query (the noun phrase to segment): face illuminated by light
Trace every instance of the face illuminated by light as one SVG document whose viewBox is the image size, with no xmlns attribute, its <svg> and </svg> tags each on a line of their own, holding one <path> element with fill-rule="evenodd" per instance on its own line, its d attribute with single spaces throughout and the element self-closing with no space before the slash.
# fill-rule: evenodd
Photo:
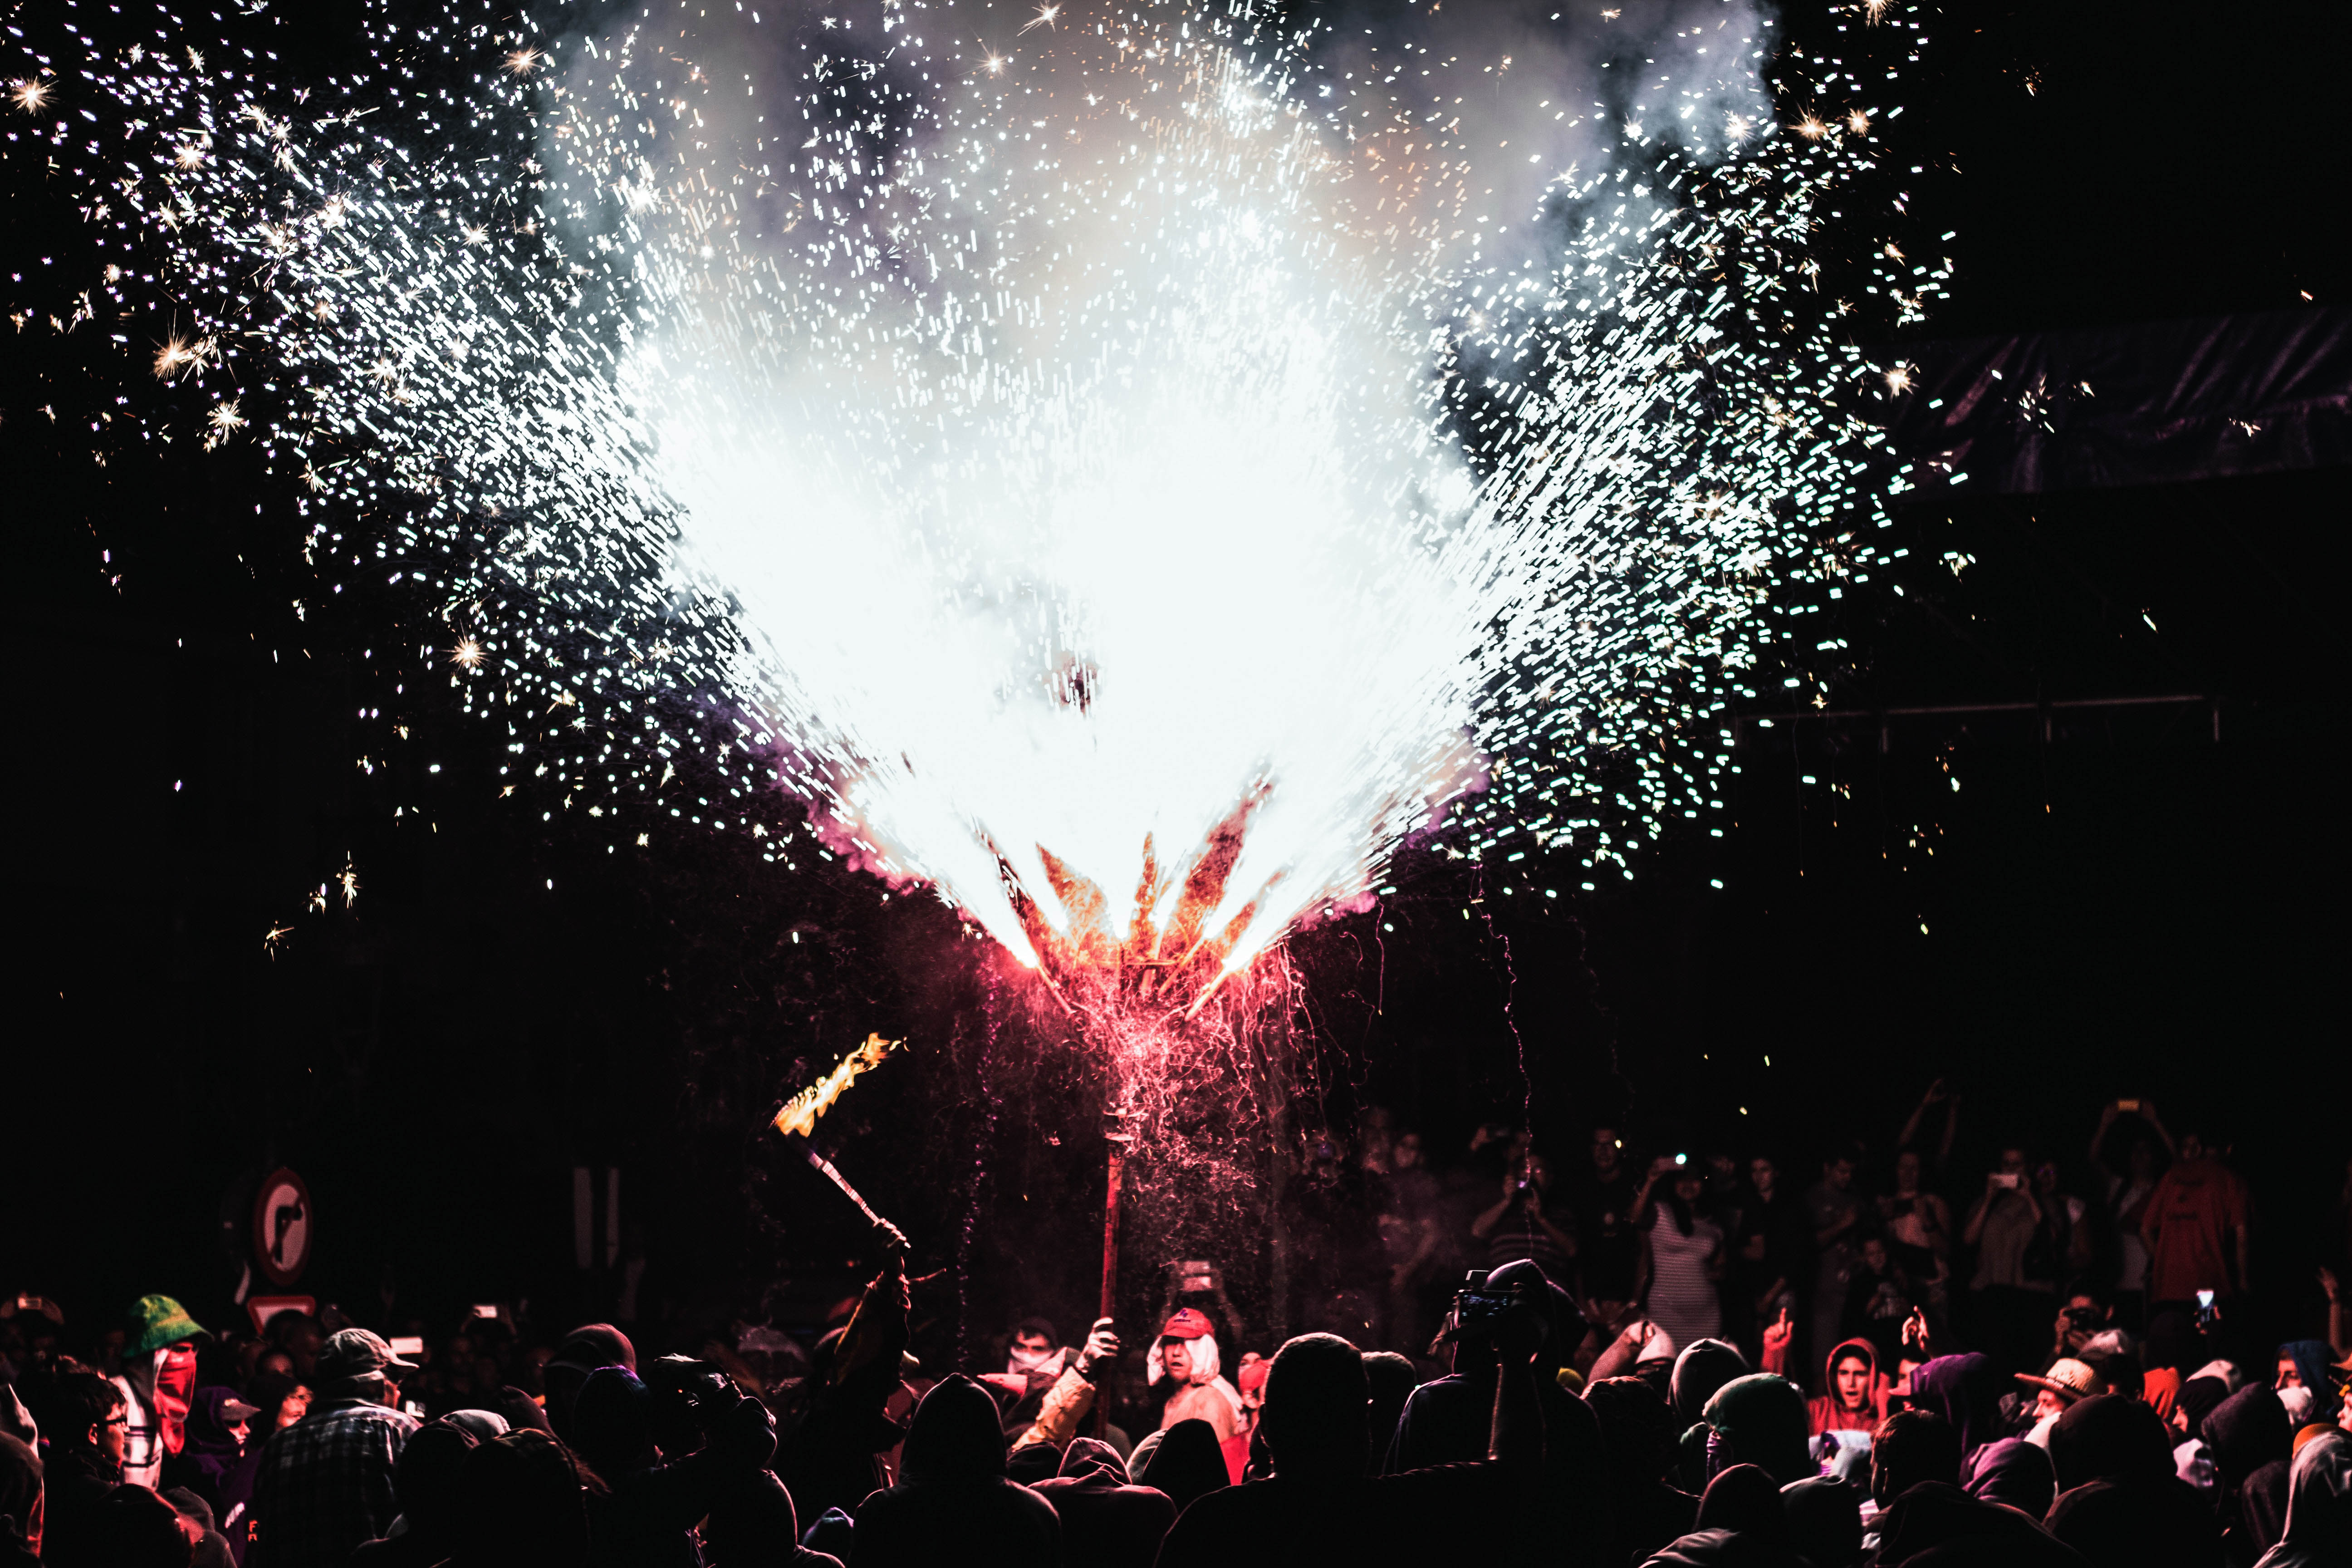
<svg viewBox="0 0 2352 1568">
<path fill-rule="evenodd" d="M 1171 1337 L 1160 1341 L 1163 1365 L 1170 1378 L 1180 1384 L 1190 1384 L 1194 1364 L 1190 1352 L 1190 1342 Z"/>
<path fill-rule="evenodd" d="M 1867 1403 L 1871 1379 L 1869 1363 L 1858 1355 L 1848 1354 L 1838 1361 L 1835 1370 L 1836 1392 L 1840 1408 L 1851 1412 L 1860 1412 Z"/>
</svg>

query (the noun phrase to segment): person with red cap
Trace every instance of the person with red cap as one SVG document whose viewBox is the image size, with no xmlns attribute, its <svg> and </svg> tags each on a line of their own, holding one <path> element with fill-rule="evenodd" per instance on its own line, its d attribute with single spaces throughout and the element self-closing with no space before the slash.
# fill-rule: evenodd
<svg viewBox="0 0 2352 1568">
<path fill-rule="evenodd" d="M 1221 1444 L 1241 1429 L 1241 1401 L 1238 1394 L 1222 1375 L 1218 1346 L 1209 1319 L 1198 1310 L 1190 1307 L 1178 1310 L 1168 1321 L 1147 1358 L 1148 1384 L 1156 1390 L 1164 1380 L 1173 1385 L 1162 1411 L 1160 1427 L 1163 1430 L 1186 1418 L 1202 1419 L 1213 1427 Z"/>
</svg>

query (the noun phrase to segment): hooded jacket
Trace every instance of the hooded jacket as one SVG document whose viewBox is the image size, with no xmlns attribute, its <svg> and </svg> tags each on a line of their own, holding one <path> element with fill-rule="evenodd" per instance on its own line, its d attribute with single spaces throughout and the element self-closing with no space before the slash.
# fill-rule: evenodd
<svg viewBox="0 0 2352 1568">
<path fill-rule="evenodd" d="M 1958 1543 L 1983 1543 L 1985 1560 L 2015 1568 L 2082 1568 L 2083 1557 L 2059 1542 L 2032 1519 L 2014 1508 L 1977 1500 L 1947 1483 L 1929 1481 L 1911 1486 L 1879 1519 L 1880 1545 L 1873 1561 L 1875 1568 L 1895 1568 L 1923 1555 Z"/>
<path fill-rule="evenodd" d="M 2011 1507 L 2037 1520 L 2046 1516 L 2058 1489 L 2052 1462 L 2044 1448 L 2016 1438 L 2004 1438 L 1981 1447 L 1964 1466 L 1964 1489 L 1970 1497 L 1981 1501 Z"/>
<path fill-rule="evenodd" d="M 2291 1465 L 2288 1508 L 2283 1538 L 2261 1558 L 2255 1568 L 2318 1568 L 2352 1561 L 2352 1437 L 2339 1431 L 2322 1435 L 2305 1444 Z"/>
<path fill-rule="evenodd" d="M 1858 1337 L 1845 1340 L 1832 1350 L 1824 1363 L 1824 1394 L 1808 1401 L 1809 1434 L 1815 1436 L 1829 1431 L 1874 1431 L 1884 1416 L 1890 1381 L 1882 1372 L 1875 1349 L 1869 1340 Z M 1859 1355 L 1869 1368 L 1864 1408 L 1858 1413 L 1848 1413 L 1838 1405 L 1836 1369 L 1839 1360 Z"/>
<path fill-rule="evenodd" d="M 1706 1403 L 1704 1423 L 1727 1445 L 1732 1464 L 1757 1464 L 1778 1484 L 1784 1485 L 1816 1475 L 1819 1468 L 1810 1456 L 1804 1395 L 1792 1383 L 1774 1373 L 1752 1373 L 1727 1383 Z"/>
<path fill-rule="evenodd" d="M 1667 1392 L 1677 1431 L 1682 1434 L 1670 1479 L 1677 1489 L 1696 1496 L 1703 1491 L 1708 1480 L 1707 1439 L 1710 1430 L 1705 1420 L 1706 1405 L 1724 1385 L 1751 1371 L 1739 1350 L 1719 1340 L 1703 1339 L 1683 1349 L 1675 1360 Z"/>
<path fill-rule="evenodd" d="M 2221 1568 L 2223 1561 L 2219 1525 L 2195 1489 L 2175 1477 L 2132 1476 L 2094 1481 L 2061 1493 L 2048 1518 L 2050 1534 L 2075 1549 L 2095 1568 Z"/>
<path fill-rule="evenodd" d="M 1081 1437 L 1071 1441 L 1057 1475 L 1032 1489 L 1052 1504 L 1062 1524 L 1065 1568 L 1150 1568 L 1161 1541 L 1177 1518 L 1177 1508 L 1163 1491 L 1132 1484 L 1115 1449 L 1097 1440 Z"/>
<path fill-rule="evenodd" d="M 1233 1484 L 1213 1429 L 1206 1421 L 1181 1421 L 1164 1430 L 1136 1479 L 1141 1484 L 1167 1494 L 1179 1514 L 1202 1494 Z"/>
<path fill-rule="evenodd" d="M 233 1390 L 216 1386 L 196 1390 L 185 1421 L 182 1451 L 163 1459 L 163 1475 L 165 1485 L 187 1489 L 211 1507 L 218 1529 L 235 1546 L 246 1540 L 247 1512 L 263 1445 L 251 1436 L 240 1447 L 222 1415 L 222 1407 L 234 1397 Z"/>
<path fill-rule="evenodd" d="M 977 1382 L 955 1373 L 929 1389 L 918 1407 L 906 1439 L 899 1482 L 866 1499 L 856 1514 L 855 1554 L 858 1568 L 928 1568 L 953 1562 L 962 1568 L 1057 1568 L 1063 1558 L 1059 1518 L 1045 1498 L 1005 1479 L 1005 1443 L 995 1402 Z"/>
<path fill-rule="evenodd" d="M 2101 1394 L 2080 1400 L 2060 1416 L 2050 1433 L 2049 1450 L 2061 1493 L 2100 1480 L 2173 1479 L 2172 1447 L 2163 1422 L 2149 1406 L 2119 1394 Z"/>
<path fill-rule="evenodd" d="M 1974 1451 L 2001 1436 L 1999 1399 L 2006 1385 L 1991 1361 L 1982 1353 L 1972 1352 L 1935 1358 L 1912 1372 L 1911 1406 L 1930 1411 L 1948 1421 L 1959 1435 L 1964 1463 Z"/>
</svg>

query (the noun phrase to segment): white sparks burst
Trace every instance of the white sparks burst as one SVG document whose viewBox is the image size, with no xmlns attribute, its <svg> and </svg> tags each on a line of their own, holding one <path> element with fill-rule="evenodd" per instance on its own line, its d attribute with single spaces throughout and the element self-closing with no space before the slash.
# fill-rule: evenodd
<svg viewBox="0 0 2352 1568">
<path fill-rule="evenodd" d="M 1051 28 L 1021 79 L 1063 86 L 1055 118 L 1003 85 L 1004 54 L 910 40 L 886 68 L 852 16 L 801 28 L 811 61 L 798 84 L 718 68 L 751 34 L 641 25 L 544 49 L 458 27 L 430 89 L 405 86 L 413 57 L 326 119 L 299 118 L 277 84 L 156 70 L 100 79 L 124 109 L 123 198 L 198 317 L 154 353 L 157 378 L 217 379 L 207 445 L 245 428 L 293 480 L 333 585 L 391 553 L 455 636 L 444 668 L 469 709 L 503 719 L 567 781 L 605 777 L 598 815 L 648 797 L 691 759 L 731 758 L 693 822 L 747 832 L 778 790 L 801 796 L 833 849 L 898 882 L 921 881 L 1031 963 L 1030 919 L 1064 936 L 1093 919 L 1087 889 L 1149 890 L 1139 921 L 1158 931 L 1188 875 L 1239 845 L 1206 924 L 1236 970 L 1297 924 L 1365 896 L 1402 839 L 1450 812 L 1483 856 L 1507 837 L 1616 869 L 1672 816 L 1721 808 L 1727 762 L 1715 717 L 1752 679 L 1775 595 L 1875 570 L 1867 535 L 1890 465 L 1850 399 L 1874 369 L 1813 279 L 1829 198 L 1870 170 L 1869 148 L 1747 79 L 1617 106 L 1570 143 L 1473 134 L 1417 108 L 1375 135 L 1328 108 L 1307 45 L 1235 5 L 1059 28 L 1061 4 L 1041 4 L 1021 31 Z M 1909 321 L 1946 279 L 1874 235 L 1853 251 Z M 1517 210 L 1445 206 L 1427 172 L 1486 162 L 1528 188 Z M 1471 71 L 1489 95 L 1556 93 L 1538 52 Z M 1722 128 L 1723 147 L 1679 145 L 1698 126 Z M 699 726 L 655 719 L 696 702 Z"/>
</svg>

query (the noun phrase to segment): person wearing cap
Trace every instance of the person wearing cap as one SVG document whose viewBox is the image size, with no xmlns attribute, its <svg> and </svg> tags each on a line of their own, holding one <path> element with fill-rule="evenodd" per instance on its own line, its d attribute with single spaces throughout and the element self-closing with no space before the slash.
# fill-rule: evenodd
<svg viewBox="0 0 2352 1568">
<path fill-rule="evenodd" d="M 261 1444 L 252 1440 L 251 1423 L 260 1408 L 238 1398 L 229 1388 L 212 1386 L 196 1391 L 186 1420 L 184 1442 L 179 1451 L 165 1458 L 163 1471 L 163 1489 L 184 1489 L 210 1509 L 215 1527 L 228 1541 L 233 1555 L 242 1556 L 255 1474 L 260 1460 Z"/>
<path fill-rule="evenodd" d="M 382 1338 L 364 1329 L 346 1329 L 329 1336 L 317 1356 L 318 1398 L 303 1420 L 269 1436 L 256 1474 L 251 1509 L 252 1540 L 246 1568 L 341 1568 L 360 1543 L 383 1537 L 399 1511 L 394 1483 L 399 1456 L 419 1422 L 395 1408 L 399 1374 L 415 1370 L 415 1364 L 398 1358 Z"/>
<path fill-rule="evenodd" d="M 122 1371 L 113 1380 L 124 1395 L 129 1424 L 122 1479 L 126 1483 L 158 1489 L 164 1457 L 179 1452 L 184 1440 L 184 1425 L 194 1393 L 197 1343 L 212 1338 L 174 1299 L 161 1295 L 141 1297 L 126 1316 Z"/>
<path fill-rule="evenodd" d="M 1162 1431 L 1184 1419 L 1201 1418 L 1213 1427 L 1221 1444 L 1240 1429 L 1241 1396 L 1221 1374 L 1219 1349 L 1208 1318 L 1189 1306 L 1170 1316 L 1147 1358 L 1147 1384 L 1156 1390 L 1164 1382 L 1171 1385 L 1159 1426 Z"/>
<path fill-rule="evenodd" d="M 2041 1374 L 2015 1373 L 2017 1381 L 2036 1392 L 2032 1413 L 2034 1426 L 2026 1436 L 2026 1441 L 2047 1449 L 2051 1432 L 2060 1416 L 2080 1400 L 2107 1391 L 2096 1370 L 2084 1361 L 2069 1357 L 2058 1359 Z"/>
</svg>

